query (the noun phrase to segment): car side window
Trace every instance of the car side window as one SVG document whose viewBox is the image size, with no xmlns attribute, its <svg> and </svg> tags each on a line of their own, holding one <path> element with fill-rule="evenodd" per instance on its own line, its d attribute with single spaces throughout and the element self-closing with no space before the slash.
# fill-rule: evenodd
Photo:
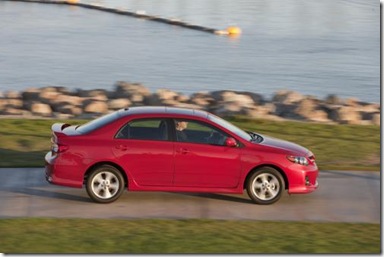
<svg viewBox="0 0 384 257">
<path fill-rule="evenodd" d="M 164 119 L 138 119 L 130 122 L 124 125 L 119 131 L 116 136 L 116 138 L 121 139 L 149 140 L 157 140 L 164 141 L 168 140 L 168 122 Z"/>
<path fill-rule="evenodd" d="M 175 121 L 176 141 L 181 142 L 195 143 L 215 145 L 225 145 L 225 139 L 227 138 L 227 134 L 218 129 L 208 124 L 202 122 L 190 120 L 185 120 L 177 119 Z"/>
</svg>

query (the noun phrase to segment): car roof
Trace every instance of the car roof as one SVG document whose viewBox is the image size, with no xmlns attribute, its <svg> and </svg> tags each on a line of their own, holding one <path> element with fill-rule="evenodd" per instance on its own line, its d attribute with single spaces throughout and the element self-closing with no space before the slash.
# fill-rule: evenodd
<svg viewBox="0 0 384 257">
<path fill-rule="evenodd" d="M 210 114 L 208 112 L 194 109 L 184 108 L 179 107 L 157 106 L 135 106 L 137 107 L 132 107 L 126 108 L 119 110 L 120 115 L 124 116 L 128 115 L 139 114 L 156 114 L 185 115 L 203 118 L 208 118 L 206 117 Z"/>
</svg>

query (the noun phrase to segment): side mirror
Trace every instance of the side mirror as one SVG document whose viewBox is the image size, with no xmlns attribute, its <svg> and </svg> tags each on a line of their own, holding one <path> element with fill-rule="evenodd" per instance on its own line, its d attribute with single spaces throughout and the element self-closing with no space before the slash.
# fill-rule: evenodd
<svg viewBox="0 0 384 257">
<path fill-rule="evenodd" d="M 227 139 L 226 137 L 225 144 L 226 146 L 231 147 L 235 147 L 237 146 L 237 142 L 234 138 L 230 137 L 228 137 Z"/>
</svg>

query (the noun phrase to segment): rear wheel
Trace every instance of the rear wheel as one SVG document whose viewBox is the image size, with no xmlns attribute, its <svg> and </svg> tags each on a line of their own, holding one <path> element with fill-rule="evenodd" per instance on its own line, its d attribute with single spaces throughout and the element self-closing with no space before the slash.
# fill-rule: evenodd
<svg viewBox="0 0 384 257">
<path fill-rule="evenodd" d="M 284 184 L 284 180 L 279 172 L 275 169 L 271 167 L 263 167 L 256 170 L 249 178 L 247 182 L 247 192 L 249 196 L 255 203 L 264 205 L 271 204 L 279 200 L 281 196 L 285 186 Z"/>
<path fill-rule="evenodd" d="M 94 201 L 100 203 L 110 203 L 118 199 L 123 192 L 124 188 L 124 179 L 120 171 L 114 167 L 107 165 L 103 165 L 93 170 L 90 174 L 87 180 L 86 187 L 87 192 L 90 198 Z"/>
</svg>

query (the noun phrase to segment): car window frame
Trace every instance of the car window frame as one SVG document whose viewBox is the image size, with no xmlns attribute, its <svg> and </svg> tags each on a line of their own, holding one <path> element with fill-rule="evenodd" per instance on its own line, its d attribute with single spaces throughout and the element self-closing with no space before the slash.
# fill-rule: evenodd
<svg viewBox="0 0 384 257">
<path fill-rule="evenodd" d="M 168 142 L 173 141 L 172 131 L 171 127 L 172 127 L 171 119 L 166 117 L 139 117 L 130 120 L 122 125 L 119 130 L 118 130 L 114 136 L 114 139 L 121 140 L 130 140 L 149 141 L 164 142 Z M 118 137 L 119 133 L 129 124 L 133 122 L 141 121 L 145 121 L 147 120 L 160 120 L 160 123 L 162 119 L 163 120 L 166 122 L 167 126 L 167 139 L 163 140 L 159 139 L 144 139 L 132 138 Z"/>
<path fill-rule="evenodd" d="M 211 128 L 224 135 L 228 138 L 229 137 L 233 138 L 233 136 L 229 134 L 220 128 L 208 122 L 196 119 L 187 118 L 179 117 L 174 117 L 171 122 L 172 138 L 173 141 L 177 143 L 181 143 L 194 144 L 211 146 L 220 147 L 227 147 L 224 143 L 223 145 L 216 144 L 202 143 L 198 142 L 180 141 L 177 140 L 176 131 L 176 121 L 180 120 L 185 121 L 189 122 L 188 123 L 192 122 L 201 124 L 207 127 Z M 235 137 L 234 139 L 238 142 L 238 141 Z"/>
</svg>

